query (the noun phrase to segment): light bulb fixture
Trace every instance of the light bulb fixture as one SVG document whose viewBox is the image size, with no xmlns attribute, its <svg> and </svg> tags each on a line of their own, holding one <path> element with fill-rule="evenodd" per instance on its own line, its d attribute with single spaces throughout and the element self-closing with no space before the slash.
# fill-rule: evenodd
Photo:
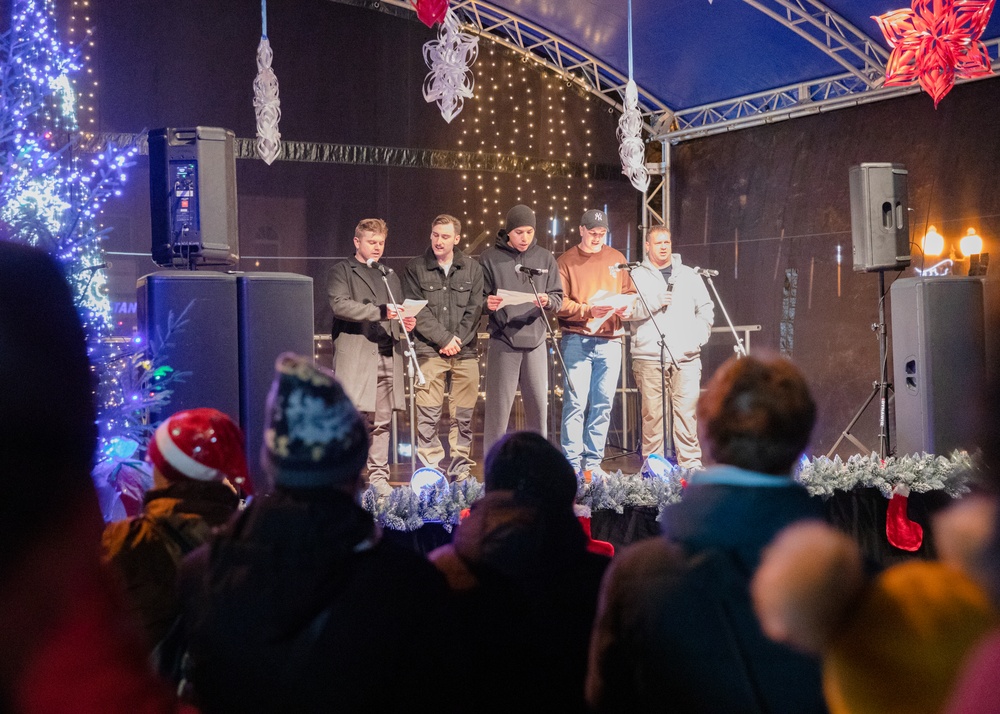
<svg viewBox="0 0 1000 714">
<path fill-rule="evenodd" d="M 654 453 L 647 457 L 640 471 L 642 478 L 647 479 L 654 479 L 652 478 L 663 479 L 668 478 L 672 472 L 672 465 L 664 456 Z"/>
<path fill-rule="evenodd" d="M 959 247 L 963 257 L 968 257 L 974 255 L 979 255 L 983 249 L 983 240 L 976 232 L 974 228 L 969 228 L 965 236 L 962 237 L 959 244 Z"/>
<path fill-rule="evenodd" d="M 442 487 L 447 484 L 447 480 L 441 472 L 431 467 L 421 467 L 412 474 L 410 481 L 410 488 L 419 494 L 423 493 L 432 492 L 437 488 Z"/>
<path fill-rule="evenodd" d="M 925 256 L 938 256 L 942 254 L 944 250 L 944 238 L 936 229 L 932 224 L 928 229 L 921 242 L 922 251 Z"/>
</svg>

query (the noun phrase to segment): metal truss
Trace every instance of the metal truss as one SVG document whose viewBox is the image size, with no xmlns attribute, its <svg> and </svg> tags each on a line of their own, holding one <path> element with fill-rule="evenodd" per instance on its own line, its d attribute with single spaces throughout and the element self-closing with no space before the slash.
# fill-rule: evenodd
<svg viewBox="0 0 1000 714">
<path fill-rule="evenodd" d="M 678 111 L 674 114 L 672 124 L 654 136 L 674 144 L 687 140 L 782 120 L 880 101 L 919 92 L 921 88 L 917 84 L 900 87 L 870 87 L 853 73 L 847 73 L 806 83 L 802 83 Z M 1000 70 L 1000 37 L 984 42 L 990 57 L 994 71 Z M 972 80 L 959 80 L 958 84 L 987 78 Z"/>
<path fill-rule="evenodd" d="M 805 39 L 841 65 L 870 89 L 880 85 L 885 73 L 885 66 L 889 52 L 842 17 L 817 0 L 742 0 L 747 4 L 757 9 Z"/>
<path fill-rule="evenodd" d="M 532 61 L 560 75 L 570 85 L 591 93 L 618 111 L 623 111 L 622 102 L 628 77 L 556 35 L 503 9 L 482 0 L 453 0 L 451 8 L 468 32 L 488 35 L 495 41 L 519 53 L 525 61 Z M 670 113 L 668 107 L 651 93 L 637 85 L 639 110 L 644 120 L 644 129 L 652 134 L 660 116 Z M 376 2 L 361 0 L 333 0 L 383 10 L 383 5 L 413 11 L 413 7 L 408 0 L 380 0 Z"/>
<path fill-rule="evenodd" d="M 870 90 L 881 84 L 888 52 L 838 14 L 816 0 L 742 0 L 802 37 L 845 67 L 848 73 L 806 85 L 800 85 L 738 98 L 676 113 L 650 93 L 639 87 L 639 107 L 644 119 L 644 129 L 655 138 L 669 135 L 672 143 L 689 137 L 686 130 L 732 121 L 796 105 L 804 101 L 814 102 Z M 451 7 L 468 31 L 489 35 L 495 40 L 521 54 L 526 61 L 534 61 L 593 94 L 620 111 L 627 77 L 545 29 L 483 0 L 456 0 Z M 412 13 L 413 7 L 408 0 L 335 0 L 365 6 L 399 15 L 401 9 Z"/>
<path fill-rule="evenodd" d="M 675 144 L 686 140 L 815 113 L 887 99 L 919 91 L 918 87 L 882 88 L 888 51 L 819 0 L 742 0 L 812 44 L 846 69 L 845 73 L 693 107 L 673 110 L 639 86 L 639 106 L 649 138 Z M 568 83 L 596 96 L 620 112 L 627 77 L 549 31 L 482 0 L 453 0 L 452 8 L 468 31 L 487 35 L 522 55 L 524 61 L 531 61 L 561 75 Z M 366 7 L 399 16 L 412 16 L 413 7 L 408 0 L 331 0 Z M 999 69 L 1000 38 L 986 42 L 995 69 Z M 652 165 L 654 176 L 659 167 Z"/>
</svg>

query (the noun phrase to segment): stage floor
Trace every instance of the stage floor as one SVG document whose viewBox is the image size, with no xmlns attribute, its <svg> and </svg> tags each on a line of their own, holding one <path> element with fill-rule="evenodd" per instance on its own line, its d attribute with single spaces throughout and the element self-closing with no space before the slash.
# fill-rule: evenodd
<svg viewBox="0 0 1000 714">
<path fill-rule="evenodd" d="M 642 466 L 642 460 L 639 454 L 632 452 L 610 456 L 603 461 L 602 466 L 606 472 L 613 473 L 620 470 L 625 474 L 634 474 L 639 472 Z M 390 484 L 394 486 L 408 485 L 412 471 L 410 461 L 390 465 Z M 483 479 L 483 465 L 480 460 L 472 469 L 473 475 L 482 482 Z M 613 450 L 609 446 L 608 453 Z M 416 468 L 420 468 L 419 460 Z"/>
</svg>

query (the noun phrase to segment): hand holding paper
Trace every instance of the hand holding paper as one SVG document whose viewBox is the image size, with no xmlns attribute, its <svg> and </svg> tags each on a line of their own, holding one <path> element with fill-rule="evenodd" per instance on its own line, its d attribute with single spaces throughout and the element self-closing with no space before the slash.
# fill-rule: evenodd
<svg viewBox="0 0 1000 714">
<path fill-rule="evenodd" d="M 630 311 L 636 298 L 635 294 L 620 294 L 612 293 L 606 290 L 600 290 L 591 297 L 587 302 L 592 308 L 591 313 L 594 317 L 588 321 L 587 326 L 588 331 L 595 332 L 613 315 Z M 597 311 L 593 308 L 602 308 Z"/>
<path fill-rule="evenodd" d="M 422 300 L 406 299 L 402 304 L 397 306 L 400 314 L 409 317 L 415 317 L 427 304 L 428 300 Z"/>
<path fill-rule="evenodd" d="M 535 298 L 534 294 L 525 292 L 502 289 L 498 289 L 497 296 L 501 298 L 501 303 L 500 307 L 504 307 L 535 303 Z"/>
</svg>

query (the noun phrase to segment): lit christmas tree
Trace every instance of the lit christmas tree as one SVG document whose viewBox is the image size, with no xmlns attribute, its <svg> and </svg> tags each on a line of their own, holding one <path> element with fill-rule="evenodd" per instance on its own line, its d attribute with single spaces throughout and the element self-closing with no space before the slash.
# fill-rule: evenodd
<svg viewBox="0 0 1000 714">
<path fill-rule="evenodd" d="M 3 73 L 0 112 L 0 215 L 6 239 L 42 248 L 60 261 L 71 287 L 88 339 L 88 349 L 95 377 L 100 440 L 94 475 L 106 517 L 122 515 L 118 494 L 139 498 L 149 483 L 148 469 L 137 457 L 148 440 L 151 427 L 142 422 L 147 409 L 161 406 L 169 397 L 170 370 L 135 343 L 111 340 L 111 312 L 102 242 L 106 232 L 98 227 L 97 218 L 106 200 L 119 193 L 137 148 L 108 147 L 102 154 L 82 156 L 77 149 L 88 137 L 80 130 L 73 79 L 82 69 L 80 48 L 66 47 L 58 38 L 53 0 L 13 0 L 10 29 L 0 37 L 0 67 Z"/>
</svg>

